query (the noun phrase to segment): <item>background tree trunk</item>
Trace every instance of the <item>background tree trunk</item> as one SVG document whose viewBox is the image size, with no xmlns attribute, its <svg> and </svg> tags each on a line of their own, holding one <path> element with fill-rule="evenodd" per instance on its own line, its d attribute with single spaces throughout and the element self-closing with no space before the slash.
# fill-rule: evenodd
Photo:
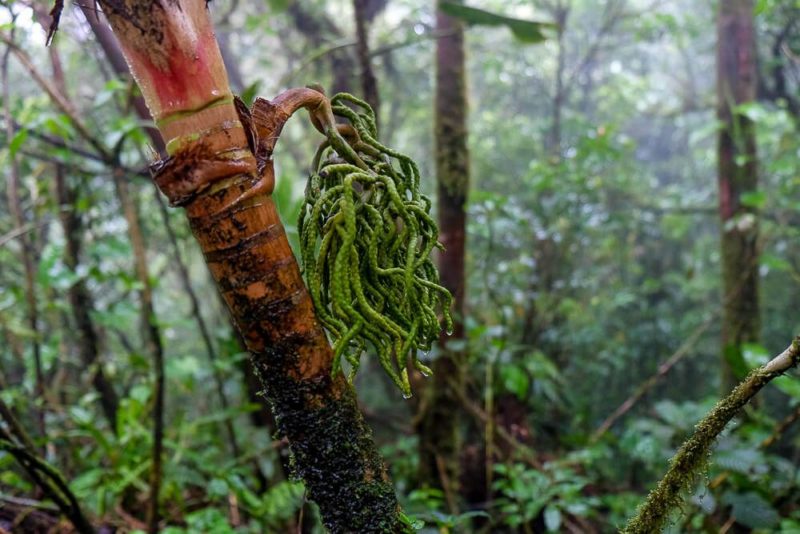
<svg viewBox="0 0 800 534">
<path fill-rule="evenodd" d="M 360 74 L 362 94 L 363 98 L 372 108 L 375 113 L 376 121 L 380 126 L 380 106 L 378 84 L 372 65 L 369 43 L 369 28 L 370 22 L 368 19 L 369 0 L 353 0 L 353 4 L 355 21 L 357 42 L 357 52 L 359 64 L 361 70 Z"/>
<path fill-rule="evenodd" d="M 760 332 L 758 278 L 758 227 L 755 209 L 743 203 L 743 196 L 757 191 L 758 178 L 755 131 L 755 126 L 749 118 L 737 110 L 738 106 L 755 101 L 757 85 L 757 72 L 753 4 L 752 0 L 720 0 L 717 30 L 717 113 L 721 126 L 718 141 L 719 210 L 721 219 L 721 249 L 724 303 L 722 327 L 722 388 L 726 391 L 736 384 L 736 372 L 741 373 L 746 368 L 742 354 L 742 343 L 758 342 Z"/>
<path fill-rule="evenodd" d="M 467 106 L 463 22 L 437 11 L 437 32 L 442 36 L 437 40 L 436 55 L 436 81 L 435 124 L 438 209 L 440 240 L 445 248 L 439 259 L 441 282 L 452 294 L 454 299 L 454 328 L 451 339 L 443 336 L 441 340 L 443 349 L 433 365 L 434 374 L 425 399 L 421 405 L 424 412 L 420 425 L 420 482 L 444 489 L 451 511 L 458 509 L 455 499 L 459 492 L 459 428 L 461 424 L 461 391 L 464 386 L 463 366 L 466 355 L 464 323 L 465 305 L 465 258 L 466 206 L 469 184 L 469 154 L 467 144 Z M 458 346 L 451 349 L 447 345 L 448 340 L 457 342 Z"/>
</svg>

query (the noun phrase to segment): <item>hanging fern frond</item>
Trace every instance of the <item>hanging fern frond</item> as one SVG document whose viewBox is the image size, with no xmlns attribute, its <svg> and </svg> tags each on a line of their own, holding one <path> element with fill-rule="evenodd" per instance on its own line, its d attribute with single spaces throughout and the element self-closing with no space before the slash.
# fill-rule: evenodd
<svg viewBox="0 0 800 534">
<path fill-rule="evenodd" d="M 420 175 L 418 167 L 410 158 L 379 143 L 374 113 L 366 103 L 349 94 L 341 93 L 330 99 L 333 115 L 347 120 L 349 124 L 325 127 L 326 139 L 316 154 L 298 224 L 304 273 L 319 318 L 332 338 L 334 351 L 333 373 L 340 371 L 343 356 L 351 365 L 351 377 L 358 371 L 361 354 L 370 347 L 376 351 L 383 367 L 405 396 L 411 395 L 408 373 L 408 362 L 426 376 L 432 372 L 418 358 L 418 351 L 427 352 L 440 333 L 440 312 L 449 332 L 452 328 L 450 293 L 440 285 L 438 272 L 430 258 L 433 248 L 440 247 L 437 224 L 430 215 L 431 201 L 420 192 Z"/>
</svg>

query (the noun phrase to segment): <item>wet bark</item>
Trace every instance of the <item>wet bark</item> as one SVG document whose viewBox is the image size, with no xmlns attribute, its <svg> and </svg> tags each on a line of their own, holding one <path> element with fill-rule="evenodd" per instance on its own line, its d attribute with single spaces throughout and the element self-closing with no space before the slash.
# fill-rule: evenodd
<svg viewBox="0 0 800 534">
<path fill-rule="evenodd" d="M 354 391 L 341 374 L 331 375 L 332 353 L 325 334 L 314 315 L 313 306 L 270 195 L 274 182 L 270 147 L 258 167 L 240 131 L 227 130 L 216 139 L 208 139 L 206 145 L 219 146 L 218 150 L 241 155 L 239 160 L 215 160 L 213 167 L 209 162 L 217 154 L 188 149 L 165 162 L 156 175 L 156 181 L 172 201 L 185 207 L 193 233 L 200 244 L 211 272 L 253 358 L 253 362 L 265 387 L 265 394 L 275 413 L 279 432 L 289 440 L 294 472 L 305 481 L 311 499 L 319 505 L 325 525 L 333 532 L 393 532 L 402 530 L 394 490 L 356 403 Z M 206 176 L 196 175 L 198 181 L 212 180 L 214 184 L 202 192 L 182 198 L 180 179 L 191 166 L 207 171 Z M 274 141 L 275 133 L 263 131 L 259 138 Z M 278 112 L 276 122 L 284 120 Z"/>
<path fill-rule="evenodd" d="M 279 432 L 287 438 L 292 452 L 292 467 L 305 482 L 309 497 L 319 505 L 325 526 L 333 532 L 399 532 L 407 530 L 386 470 L 357 406 L 354 391 L 342 374 L 331 375 L 333 354 L 315 313 L 271 196 L 274 185 L 272 149 L 282 126 L 292 112 L 279 102 L 262 101 L 252 119 L 242 108 L 234 109 L 222 63 L 204 7 L 200 2 L 181 1 L 101 0 L 153 113 L 173 155 L 154 168 L 154 180 L 173 205 L 184 206 L 193 233 L 201 247 L 210 270 L 253 359 L 275 413 Z"/>
<path fill-rule="evenodd" d="M 116 39 L 102 14 L 98 12 L 94 6 L 83 2 L 80 6 L 85 18 L 89 24 L 95 37 L 100 45 L 114 72 L 117 76 L 126 77 L 130 71 L 123 55 L 120 50 Z M 132 101 L 133 107 L 140 118 L 148 121 L 152 119 L 143 96 L 133 96 Z M 156 127 L 149 127 L 144 129 L 159 154 L 166 155 L 165 147 Z"/>
<path fill-rule="evenodd" d="M 718 165 L 719 209 L 721 221 L 721 242 L 724 301 L 722 328 L 722 387 L 726 391 L 736 383 L 735 370 L 745 369 L 741 344 L 758 341 L 760 332 L 758 277 L 758 235 L 757 210 L 742 203 L 742 196 L 756 191 L 758 182 L 755 125 L 743 114 L 736 111 L 737 106 L 756 100 L 757 71 L 753 6 L 752 0 L 722 0 L 719 6 L 717 29 L 717 115 L 721 125 L 718 141 Z"/>
<path fill-rule="evenodd" d="M 454 299 L 454 329 L 450 341 L 466 341 L 464 326 L 465 302 L 465 264 L 466 206 L 469 184 L 469 156 L 467 144 L 467 111 L 463 23 L 438 11 L 437 16 L 437 33 L 444 36 L 437 40 L 436 59 L 436 96 L 435 123 L 438 212 L 441 241 L 445 249 L 439 259 L 441 282 L 452 294 Z M 462 408 L 460 400 L 464 382 L 464 363 L 466 352 L 464 347 L 448 348 L 448 338 L 442 337 L 443 350 L 433 364 L 433 381 L 427 393 L 428 397 L 421 405 L 425 410 L 419 427 L 420 443 L 420 482 L 443 489 L 453 512 L 457 509 L 456 497 L 459 493 L 459 432 Z"/>
</svg>

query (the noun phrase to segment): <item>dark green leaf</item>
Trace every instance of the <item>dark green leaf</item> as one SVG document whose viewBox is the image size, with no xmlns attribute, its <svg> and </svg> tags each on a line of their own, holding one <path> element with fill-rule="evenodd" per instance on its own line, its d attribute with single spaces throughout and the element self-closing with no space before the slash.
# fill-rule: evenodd
<svg viewBox="0 0 800 534">
<path fill-rule="evenodd" d="M 723 501 L 732 508 L 731 512 L 738 522 L 751 528 L 760 528 L 769 529 L 775 527 L 780 520 L 780 517 L 772 505 L 761 496 L 754 492 L 750 492 L 743 494 L 729 492 L 723 496 Z"/>
<path fill-rule="evenodd" d="M 767 198 L 766 193 L 762 191 L 755 191 L 753 192 L 746 192 L 741 195 L 741 203 L 746 206 L 756 208 L 762 208 L 765 206 Z"/>
<path fill-rule="evenodd" d="M 513 18 L 452 2 L 442 2 L 440 8 L 444 13 L 462 20 L 469 25 L 502 26 L 509 28 L 515 37 L 521 42 L 533 44 L 545 41 L 547 36 L 542 32 L 546 29 L 553 29 L 557 27 L 554 23 L 519 19 Z"/>
<path fill-rule="evenodd" d="M 16 154 L 27 138 L 28 134 L 27 130 L 21 129 L 14 135 L 9 145 L 9 150 L 12 157 Z"/>
</svg>

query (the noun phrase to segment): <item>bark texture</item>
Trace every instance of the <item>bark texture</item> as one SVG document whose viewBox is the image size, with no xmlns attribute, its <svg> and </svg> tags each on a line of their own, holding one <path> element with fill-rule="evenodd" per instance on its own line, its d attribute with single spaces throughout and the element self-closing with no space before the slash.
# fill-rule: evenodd
<svg viewBox="0 0 800 534">
<path fill-rule="evenodd" d="M 210 28 L 202 1 L 133 1 L 123 2 L 101 1 L 150 107 L 173 155 L 154 166 L 154 180 L 173 205 L 184 206 L 192 230 L 265 386 L 265 394 L 272 405 L 280 433 L 289 439 L 294 473 L 305 481 L 309 497 L 319 505 L 324 523 L 331 532 L 402 532 L 407 530 L 386 470 L 357 406 L 354 391 L 341 374 L 331 376 L 332 353 L 327 338 L 315 316 L 313 306 L 270 195 L 274 187 L 273 148 L 282 127 L 296 107 L 284 101 L 260 101 L 252 116 L 241 105 L 235 109 L 216 45 L 209 37 Z M 137 24 L 149 29 L 138 34 L 131 29 Z"/>
<path fill-rule="evenodd" d="M 156 174 L 156 182 L 174 203 L 184 205 L 193 232 L 203 251 L 210 270 L 247 345 L 274 410 L 279 432 L 289 440 L 295 474 L 305 481 L 311 499 L 320 506 L 324 523 L 332 532 L 393 532 L 401 530 L 398 505 L 384 466 L 356 404 L 354 392 L 341 374 L 331 376 L 332 353 L 323 330 L 314 315 L 313 306 L 271 197 L 274 178 L 270 147 L 257 165 L 241 128 L 219 132 L 217 139 L 206 138 L 206 143 L 219 144 L 216 152 L 206 144 L 198 148 L 188 148 L 163 164 Z M 184 197 L 178 180 L 192 167 L 199 169 L 193 179 L 207 183 L 204 191 Z M 217 158 L 225 153 L 237 155 L 236 159 L 216 159 L 213 164 L 205 158 Z M 274 135 L 265 130 L 259 138 L 274 141 Z"/>
<path fill-rule="evenodd" d="M 437 15 L 437 32 L 444 37 L 437 39 L 435 124 L 438 209 L 440 239 L 445 249 L 439 259 L 441 284 L 451 292 L 454 300 L 452 340 L 464 340 L 465 284 L 465 268 L 466 203 L 469 185 L 469 156 L 467 144 L 467 107 L 463 23 L 439 11 Z M 433 365 L 433 381 L 427 393 L 429 397 L 422 404 L 425 412 L 421 420 L 420 437 L 420 481 L 444 490 L 452 510 L 456 508 L 455 497 L 459 492 L 459 435 L 461 404 L 460 400 L 464 382 L 463 369 L 465 350 L 461 346 L 457 350 L 447 349 L 447 338 L 442 337 L 443 350 Z"/>
<path fill-rule="evenodd" d="M 737 111 L 737 106 L 755 101 L 758 77 L 757 71 L 754 21 L 752 0 L 721 0 L 718 13 L 717 78 L 718 118 L 721 124 L 718 142 L 718 164 L 719 208 L 721 220 L 721 245 L 724 295 L 722 331 L 722 387 L 726 390 L 736 383 L 734 369 L 743 369 L 742 343 L 758 342 L 760 331 L 758 277 L 758 227 L 755 209 L 742 203 L 744 195 L 756 192 L 758 182 L 755 126 L 749 118 Z"/>
</svg>

